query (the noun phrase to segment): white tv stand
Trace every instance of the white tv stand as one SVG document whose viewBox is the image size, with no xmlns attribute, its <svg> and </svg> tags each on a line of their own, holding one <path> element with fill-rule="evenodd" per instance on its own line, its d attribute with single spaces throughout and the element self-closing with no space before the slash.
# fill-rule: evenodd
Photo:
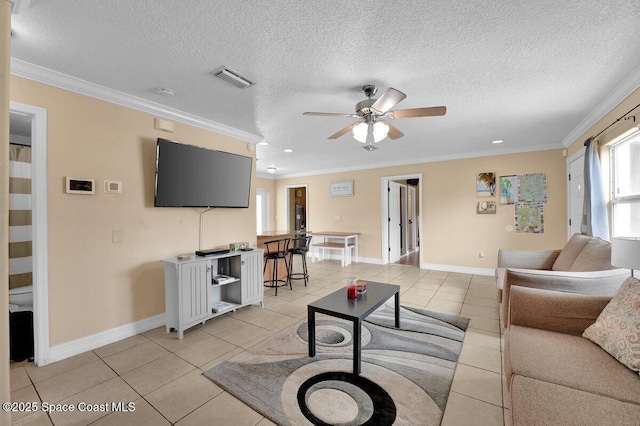
<svg viewBox="0 0 640 426">
<path fill-rule="evenodd" d="M 258 303 L 263 307 L 263 249 L 255 249 L 251 251 L 232 251 L 224 254 L 201 257 L 194 255 L 184 260 L 173 258 L 163 260 L 165 283 L 165 317 L 167 334 L 173 329 L 177 330 L 177 339 L 182 339 L 186 329 L 228 312 L 234 311 L 240 307 Z M 225 271 L 223 278 L 219 271 Z"/>
</svg>

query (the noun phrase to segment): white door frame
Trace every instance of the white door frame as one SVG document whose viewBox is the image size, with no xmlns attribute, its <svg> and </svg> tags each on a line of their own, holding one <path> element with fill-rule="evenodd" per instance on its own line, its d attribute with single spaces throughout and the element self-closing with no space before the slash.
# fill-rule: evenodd
<svg viewBox="0 0 640 426">
<path fill-rule="evenodd" d="M 269 208 L 270 203 L 269 200 L 269 190 L 261 188 L 256 188 L 256 197 L 259 195 L 263 195 L 264 199 L 264 203 L 263 207 L 265 211 L 264 210 L 264 215 L 261 219 L 262 231 L 269 230 L 270 219 Z"/>
<path fill-rule="evenodd" d="M 571 205 L 571 201 L 572 196 L 571 191 L 571 181 L 569 181 L 568 176 L 570 169 L 570 164 L 575 161 L 580 157 L 585 155 L 586 149 L 582 148 L 572 155 L 567 158 L 566 162 L 567 184 L 567 232 L 568 236 L 567 239 L 571 239 L 571 226 L 569 226 L 570 221 L 572 216 Z"/>
<path fill-rule="evenodd" d="M 404 184 L 400 184 L 400 217 L 402 226 L 401 227 L 401 244 L 400 251 L 401 257 L 409 255 L 408 244 L 408 204 L 407 200 L 408 190 L 408 185 Z M 404 253 L 402 250 L 404 247 Z"/>
<path fill-rule="evenodd" d="M 289 195 L 290 191 L 289 190 L 293 188 L 299 188 L 304 187 L 306 196 L 305 215 L 305 228 L 307 231 L 310 229 L 309 214 L 309 191 L 308 184 L 292 184 L 285 186 L 285 218 L 286 228 L 287 232 L 292 232 L 290 228 L 290 222 L 289 207 L 290 199 Z"/>
<path fill-rule="evenodd" d="M 402 184 L 394 181 L 389 181 L 387 194 L 388 206 L 387 215 L 388 233 L 389 237 L 388 242 L 388 262 L 393 263 L 398 262 L 402 256 L 401 247 L 402 249 L 402 221 L 401 192 Z"/>
<path fill-rule="evenodd" d="M 407 204 L 407 209 L 411 214 L 411 221 L 412 219 L 411 227 L 411 231 L 409 236 L 412 243 L 411 248 L 407 247 L 409 253 L 415 251 L 417 247 L 417 235 L 416 228 L 417 224 L 416 209 L 416 188 L 407 184 L 408 194 L 410 194 L 411 202 Z"/>
<path fill-rule="evenodd" d="M 32 209 L 33 213 L 32 224 L 33 241 L 32 245 L 33 267 L 34 328 L 34 357 L 36 365 L 41 366 L 50 364 L 48 292 L 48 243 L 47 198 L 47 109 L 16 102 L 10 100 L 10 111 L 33 116 L 31 133 L 32 149 Z"/>
<path fill-rule="evenodd" d="M 389 254 L 388 250 L 389 246 L 388 235 L 389 228 L 388 219 L 388 199 L 387 192 L 388 182 L 392 181 L 410 179 L 419 179 L 418 188 L 418 192 L 420 195 L 420 199 L 418 200 L 419 210 L 421 213 L 423 209 L 422 201 L 423 197 L 423 178 L 422 173 L 413 173 L 415 174 L 410 174 L 391 176 L 386 176 L 381 178 L 381 264 L 389 264 Z M 424 236 L 421 221 L 417 221 L 418 230 L 420 235 Z M 421 250 L 421 256 L 423 251 Z M 420 263 L 422 265 L 422 259 Z"/>
</svg>

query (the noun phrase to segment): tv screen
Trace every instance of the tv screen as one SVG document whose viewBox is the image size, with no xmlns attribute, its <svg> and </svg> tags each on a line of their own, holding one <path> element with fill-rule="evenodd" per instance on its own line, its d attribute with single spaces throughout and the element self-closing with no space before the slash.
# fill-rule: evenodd
<svg viewBox="0 0 640 426">
<path fill-rule="evenodd" d="M 155 199 L 154 207 L 201 207 L 248 208 L 249 204 L 252 167 L 252 158 L 220 151 L 202 148 L 157 138 L 156 161 Z"/>
</svg>

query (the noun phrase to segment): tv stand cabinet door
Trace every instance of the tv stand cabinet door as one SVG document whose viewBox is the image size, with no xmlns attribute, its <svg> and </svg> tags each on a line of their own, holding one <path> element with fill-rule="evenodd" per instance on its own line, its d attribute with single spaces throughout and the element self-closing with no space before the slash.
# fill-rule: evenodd
<svg viewBox="0 0 640 426">
<path fill-rule="evenodd" d="M 180 305 L 180 325 L 181 331 L 196 323 L 205 321 L 210 316 L 208 291 L 211 280 L 211 269 L 209 261 L 204 261 L 180 265 L 179 279 Z"/>
<path fill-rule="evenodd" d="M 255 251 L 248 253 L 243 253 L 241 256 L 241 304 L 263 303 L 263 280 L 262 276 L 263 264 L 262 251 Z"/>
</svg>

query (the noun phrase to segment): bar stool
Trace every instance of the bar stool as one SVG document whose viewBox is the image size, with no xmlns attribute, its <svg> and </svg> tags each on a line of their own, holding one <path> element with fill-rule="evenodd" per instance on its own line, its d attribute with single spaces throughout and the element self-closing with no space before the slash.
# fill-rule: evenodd
<svg viewBox="0 0 640 426">
<path fill-rule="evenodd" d="M 289 252 L 289 248 L 290 238 L 283 238 L 285 239 L 273 240 L 264 242 L 265 248 L 266 249 L 264 257 L 265 259 L 263 271 L 263 276 L 266 270 L 269 261 L 273 261 L 273 266 L 271 275 L 271 279 L 265 280 L 263 281 L 264 287 L 275 288 L 275 295 L 277 296 L 278 287 L 282 287 L 288 284 L 292 290 L 291 282 L 287 276 L 287 280 L 285 280 L 278 278 L 278 265 L 280 260 L 283 259 L 285 263 L 285 267 L 287 271 L 287 275 L 289 269 L 287 259 Z"/>
<path fill-rule="evenodd" d="M 311 234 L 306 236 L 298 237 L 292 239 L 293 247 L 289 248 L 288 251 L 290 255 L 288 267 L 288 277 L 289 281 L 294 279 L 297 280 L 304 279 L 305 287 L 307 286 L 309 276 L 308 273 L 306 261 L 307 254 L 309 249 L 312 238 Z M 294 255 L 300 255 L 302 259 L 303 272 L 292 273 Z"/>
</svg>

